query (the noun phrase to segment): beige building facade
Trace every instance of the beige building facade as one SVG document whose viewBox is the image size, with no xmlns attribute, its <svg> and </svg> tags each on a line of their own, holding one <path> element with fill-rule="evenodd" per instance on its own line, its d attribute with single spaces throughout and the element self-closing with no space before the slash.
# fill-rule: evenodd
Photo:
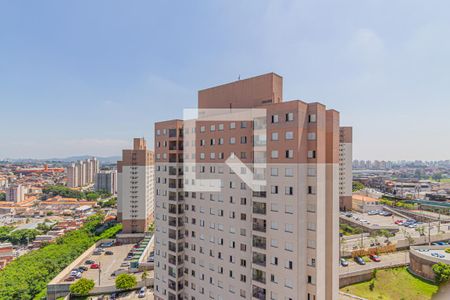
<svg viewBox="0 0 450 300">
<path fill-rule="evenodd" d="M 118 190 L 117 194 L 118 216 L 118 221 L 123 224 L 123 228 L 122 233 L 143 233 L 147 231 L 148 227 L 153 220 L 154 210 L 154 156 L 152 151 L 148 150 L 145 139 L 141 138 L 135 138 L 133 144 L 133 149 L 122 150 L 122 160 L 117 162 L 117 174 Z"/>
<path fill-rule="evenodd" d="M 186 299 L 190 300 L 211 299 L 274 299 L 291 300 L 337 299 L 338 291 L 339 185 L 339 113 L 320 103 L 308 103 L 298 100 L 284 102 L 282 95 L 282 76 L 270 73 L 199 91 L 199 116 L 195 119 L 163 121 L 155 124 L 155 299 Z"/>
<path fill-rule="evenodd" d="M 80 161 L 73 163 L 67 167 L 67 186 L 72 188 L 81 187 L 93 184 L 95 180 L 95 176 L 99 171 L 99 161 L 95 158 Z"/>
<path fill-rule="evenodd" d="M 352 210 L 352 186 L 353 178 L 352 171 L 353 151 L 352 147 L 353 143 L 353 134 L 352 127 L 340 127 L 340 133 L 339 156 L 339 187 L 340 209 L 345 211 L 346 210 Z"/>
</svg>

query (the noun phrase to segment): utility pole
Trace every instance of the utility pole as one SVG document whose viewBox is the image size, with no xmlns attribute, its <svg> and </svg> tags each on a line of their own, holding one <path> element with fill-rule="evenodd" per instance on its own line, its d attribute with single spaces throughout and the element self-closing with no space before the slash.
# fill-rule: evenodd
<svg viewBox="0 0 450 300">
<path fill-rule="evenodd" d="M 101 265 L 99 262 L 99 267 L 98 282 L 98 286 L 101 286 Z"/>
</svg>

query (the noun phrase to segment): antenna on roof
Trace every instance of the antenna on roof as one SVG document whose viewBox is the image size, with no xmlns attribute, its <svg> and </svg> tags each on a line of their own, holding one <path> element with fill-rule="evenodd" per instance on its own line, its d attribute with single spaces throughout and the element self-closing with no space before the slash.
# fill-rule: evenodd
<svg viewBox="0 0 450 300">
<path fill-rule="evenodd" d="M 238 78 L 239 81 L 241 77 L 241 76 L 239 73 Z"/>
</svg>

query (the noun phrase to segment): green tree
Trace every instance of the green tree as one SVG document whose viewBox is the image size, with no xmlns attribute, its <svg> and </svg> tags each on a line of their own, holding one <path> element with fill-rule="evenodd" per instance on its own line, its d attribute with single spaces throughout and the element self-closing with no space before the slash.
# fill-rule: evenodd
<svg viewBox="0 0 450 300">
<path fill-rule="evenodd" d="M 389 243 L 389 238 L 392 237 L 393 237 L 393 235 L 390 231 L 383 229 L 379 231 L 379 233 L 380 235 L 385 237 Z"/>
<path fill-rule="evenodd" d="M 100 195 L 94 192 L 91 192 L 86 194 L 86 199 L 90 201 L 96 201 L 99 197 L 100 199 Z"/>
<path fill-rule="evenodd" d="M 70 292 L 73 294 L 81 296 L 85 296 L 89 294 L 90 291 L 94 288 L 95 284 L 95 282 L 93 280 L 84 278 L 81 278 L 76 282 L 71 285 L 70 286 Z"/>
<path fill-rule="evenodd" d="M 42 294 L 48 284 L 53 278 L 91 246 L 94 244 L 98 237 L 111 238 L 118 232 L 112 228 L 121 230 L 119 224 L 108 229 L 108 226 L 102 226 L 104 215 L 95 215 L 88 218 L 82 228 L 67 233 L 63 236 L 57 239 L 56 243 L 49 244 L 39 249 L 23 255 L 14 260 L 5 267 L 0 273 L 0 299 L 5 300 L 32 300 L 37 296 Z M 98 230 L 103 227 L 105 231 Z"/>
<path fill-rule="evenodd" d="M 16 245 L 21 244 L 23 245 L 33 241 L 40 233 L 38 230 L 34 229 L 20 229 L 14 231 L 10 233 L 8 239 L 12 244 Z"/>
<path fill-rule="evenodd" d="M 437 263 L 439 264 L 434 264 L 432 267 L 432 269 L 435 275 L 435 280 L 437 284 L 440 284 L 448 282 L 450 278 L 450 265 L 445 264 L 441 262 Z"/>
<path fill-rule="evenodd" d="M 8 226 L 1 226 L 0 229 L 0 242 L 4 242 L 4 241 L 8 240 L 10 234 L 14 229 L 16 227 Z"/>
<path fill-rule="evenodd" d="M 135 276 L 134 275 L 126 274 L 119 274 L 115 280 L 115 285 L 117 289 L 131 289 L 133 288 L 137 285 L 137 281 Z"/>
<path fill-rule="evenodd" d="M 0 201 L 5 201 L 6 199 L 6 194 L 4 193 L 0 193 Z"/>
<path fill-rule="evenodd" d="M 141 280 L 144 281 L 145 286 L 147 286 L 147 280 L 149 276 L 148 277 L 148 272 L 145 270 L 144 270 L 141 276 Z"/>
<path fill-rule="evenodd" d="M 149 225 L 148 230 L 150 233 L 154 233 L 155 229 L 155 223 L 153 222 Z"/>
<path fill-rule="evenodd" d="M 362 183 L 355 181 L 353 181 L 352 186 L 352 191 L 354 192 L 364 189 L 365 187 Z"/>
</svg>

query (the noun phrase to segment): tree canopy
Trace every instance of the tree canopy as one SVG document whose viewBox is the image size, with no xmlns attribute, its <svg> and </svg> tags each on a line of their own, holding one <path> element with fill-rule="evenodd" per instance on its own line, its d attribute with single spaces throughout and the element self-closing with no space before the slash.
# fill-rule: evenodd
<svg viewBox="0 0 450 300">
<path fill-rule="evenodd" d="M 133 288 L 137 285 L 137 281 L 135 276 L 134 275 L 126 274 L 119 274 L 115 280 L 115 285 L 117 289 L 131 289 Z"/>
<path fill-rule="evenodd" d="M 433 265 L 432 268 L 432 269 L 435 274 L 435 280 L 437 284 L 440 284 L 448 282 L 450 278 L 450 265 L 445 264 L 445 263 L 440 262 L 438 263 Z"/>
<path fill-rule="evenodd" d="M 70 286 L 70 292 L 75 295 L 84 296 L 88 295 L 90 291 L 94 288 L 95 284 L 93 280 L 85 278 L 81 278 L 74 283 Z"/>
<path fill-rule="evenodd" d="M 5 300 L 13 300 L 17 299 L 26 300 L 31 300 L 45 289 L 47 284 L 76 258 L 93 244 L 100 238 L 112 238 L 122 227 L 118 225 L 111 227 L 103 232 L 98 232 L 97 229 L 102 227 L 103 215 L 98 214 L 88 218 L 83 227 L 78 230 L 72 231 L 57 239 L 55 243 L 50 244 L 44 247 L 21 256 L 9 263 L 0 273 L 0 299 Z"/>
</svg>

